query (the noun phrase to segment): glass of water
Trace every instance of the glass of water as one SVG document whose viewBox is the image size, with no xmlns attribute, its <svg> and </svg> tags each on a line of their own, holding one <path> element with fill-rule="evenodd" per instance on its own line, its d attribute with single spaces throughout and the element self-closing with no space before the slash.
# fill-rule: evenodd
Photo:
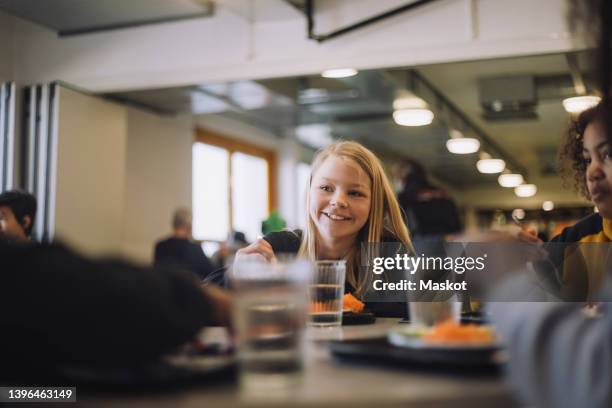
<svg viewBox="0 0 612 408">
<path fill-rule="evenodd" d="M 337 261 L 316 261 L 309 289 L 309 325 L 319 327 L 336 327 L 342 324 L 343 299 L 346 273 L 346 261 L 341 260 Z"/>
<path fill-rule="evenodd" d="M 243 389 L 257 391 L 263 395 L 272 389 L 279 390 L 297 382 L 302 375 L 304 363 L 304 334 L 307 300 L 307 287 L 312 267 L 311 262 L 299 261 L 288 263 L 270 263 L 251 261 L 245 261 L 234 265 L 234 269 L 230 275 L 230 283 L 236 294 L 233 315 L 240 372 L 240 382 Z"/>
</svg>

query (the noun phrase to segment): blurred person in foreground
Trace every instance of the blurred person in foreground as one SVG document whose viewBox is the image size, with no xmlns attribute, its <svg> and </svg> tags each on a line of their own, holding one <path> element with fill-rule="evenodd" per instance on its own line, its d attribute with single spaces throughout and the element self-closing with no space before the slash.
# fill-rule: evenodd
<svg viewBox="0 0 612 408">
<path fill-rule="evenodd" d="M 178 208 L 173 215 L 172 224 L 173 232 L 171 236 L 156 243 L 154 253 L 154 266 L 163 266 L 187 270 L 195 274 L 200 280 L 204 280 L 210 274 L 215 270 L 215 268 L 202 249 L 201 245 L 193 241 L 192 232 L 192 211 L 186 208 Z"/>
<path fill-rule="evenodd" d="M 6 191 L 0 194 L 0 232 L 17 242 L 25 243 L 30 241 L 30 237 L 34 223 L 37 209 L 37 202 L 34 196 L 26 192 L 19 190 L 14 190 L 10 191 Z"/>
<path fill-rule="evenodd" d="M 93 369 L 102 368 L 126 368 L 154 362 L 164 354 L 191 340 L 201 327 L 208 325 L 226 325 L 229 320 L 230 298 L 224 291 L 211 286 L 203 287 L 191 273 L 169 268 L 144 268 L 114 259 L 91 260 L 60 244 L 42 244 L 20 245 L 11 240 L 6 233 L 0 232 L 0 254 L 2 283 L 0 287 L 0 359 L 0 381 L 4 384 L 29 384 L 55 378 L 65 367 Z"/>
<path fill-rule="evenodd" d="M 612 407 L 612 313 L 609 302 L 601 304 L 601 316 L 594 318 L 585 317 L 580 303 L 564 302 L 526 302 L 522 303 L 491 303 L 490 310 L 497 329 L 507 345 L 509 356 L 509 372 L 511 380 L 525 401 L 538 407 Z M 588 192 L 598 207 L 602 218 L 600 231 L 593 234 L 609 241 L 609 234 L 606 230 L 607 219 L 612 218 L 612 162 L 609 154 L 612 143 L 610 96 L 611 54 L 612 2 L 605 0 L 593 0 L 584 2 L 569 2 L 571 21 L 580 25 L 595 35 L 598 55 L 599 83 L 603 96 L 600 120 L 589 125 L 569 144 L 577 147 L 582 143 L 582 149 L 570 149 L 578 165 L 575 169 L 578 181 L 587 187 Z M 502 293 L 512 287 L 515 292 L 522 286 L 526 292 L 534 288 L 523 275 L 510 278 L 492 292 Z M 605 279 L 600 294 L 602 298 L 609 299 L 612 295 L 612 281 Z"/>
</svg>

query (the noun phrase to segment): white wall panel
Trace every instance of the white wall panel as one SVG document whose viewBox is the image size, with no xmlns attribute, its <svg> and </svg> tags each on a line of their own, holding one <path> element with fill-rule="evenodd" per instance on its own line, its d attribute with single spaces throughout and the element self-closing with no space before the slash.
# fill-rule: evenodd
<svg viewBox="0 0 612 408">
<path fill-rule="evenodd" d="M 123 244 L 123 253 L 133 259 L 144 262 L 152 262 L 153 246 L 157 240 L 170 234 L 171 230 L 171 218 L 174 210 L 180 206 L 191 206 L 191 148 L 194 135 L 190 118 L 167 118 L 134 109 L 128 109 L 128 126 L 126 174 L 125 209 Z"/>
<path fill-rule="evenodd" d="M 79 250 L 90 255 L 98 255 L 119 252 L 121 248 L 124 213 L 123 209 L 126 172 L 126 163 L 127 113 L 124 107 L 60 87 L 58 143 L 57 192 L 56 201 L 56 239 L 65 241 Z"/>
</svg>

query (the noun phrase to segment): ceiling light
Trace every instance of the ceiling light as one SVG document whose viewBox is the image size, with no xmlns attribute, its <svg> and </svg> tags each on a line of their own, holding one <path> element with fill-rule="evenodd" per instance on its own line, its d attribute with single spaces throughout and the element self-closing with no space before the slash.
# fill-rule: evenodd
<svg viewBox="0 0 612 408">
<path fill-rule="evenodd" d="M 537 187 L 533 184 L 523 184 L 515 188 L 515 192 L 516 196 L 521 197 L 530 197 L 536 194 L 537 190 Z"/>
<path fill-rule="evenodd" d="M 432 111 L 428 109 L 419 108 L 417 109 L 405 109 L 397 110 L 393 112 L 393 118 L 395 122 L 399 125 L 404 126 L 422 126 L 430 124 L 433 121 L 434 115 Z"/>
<path fill-rule="evenodd" d="M 564 109 L 569 113 L 576 114 L 595 106 L 601 101 L 601 98 L 597 96 L 578 96 L 564 99 L 562 102 Z"/>
<path fill-rule="evenodd" d="M 393 110 L 414 109 L 427 109 L 428 107 L 427 103 L 422 99 L 410 93 L 404 93 L 403 96 L 396 98 L 393 103 Z"/>
<path fill-rule="evenodd" d="M 542 209 L 545 211 L 550 211 L 554 209 L 554 203 L 551 201 L 544 201 L 542 205 Z"/>
<path fill-rule="evenodd" d="M 524 183 L 523 175 L 519 174 L 509 173 L 504 173 L 506 174 L 501 174 L 498 178 L 498 183 L 503 187 L 507 187 L 509 188 L 516 187 Z"/>
<path fill-rule="evenodd" d="M 472 138 L 462 138 L 455 138 L 447 140 L 446 145 L 449 152 L 456 154 L 468 154 L 477 152 L 480 147 L 480 143 L 478 139 Z"/>
<path fill-rule="evenodd" d="M 325 78 L 343 78 L 355 76 L 358 72 L 356 69 L 348 68 L 339 68 L 337 69 L 332 69 L 326 70 L 322 72 L 321 76 Z"/>
<path fill-rule="evenodd" d="M 512 216 L 513 220 L 515 218 L 519 220 L 520 220 L 524 219 L 526 214 L 524 210 L 519 208 L 520 209 L 514 209 L 512 212 Z"/>
<path fill-rule="evenodd" d="M 493 174 L 502 172 L 505 168 L 505 164 L 504 160 L 500 159 L 493 159 L 489 158 L 487 159 L 482 159 L 477 162 L 477 168 L 479 172 L 487 174 Z"/>
</svg>

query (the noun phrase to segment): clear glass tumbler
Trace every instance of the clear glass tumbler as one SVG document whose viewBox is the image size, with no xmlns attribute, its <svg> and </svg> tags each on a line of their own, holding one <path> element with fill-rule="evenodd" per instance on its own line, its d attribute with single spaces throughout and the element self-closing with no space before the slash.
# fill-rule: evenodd
<svg viewBox="0 0 612 408">
<path fill-rule="evenodd" d="M 346 273 L 346 261 L 341 260 L 337 261 L 316 261 L 309 289 L 309 325 L 319 327 L 329 327 L 340 326 L 342 322 L 343 299 Z"/>
<path fill-rule="evenodd" d="M 235 264 L 230 276 L 230 283 L 236 294 L 233 312 L 233 318 L 237 344 L 237 352 L 240 369 L 240 382 L 242 387 L 262 391 L 285 387 L 295 382 L 302 375 L 304 364 L 304 333 L 306 317 L 307 295 L 307 287 L 311 272 L 312 266 L 309 262 L 274 263 L 248 261 Z"/>
</svg>

